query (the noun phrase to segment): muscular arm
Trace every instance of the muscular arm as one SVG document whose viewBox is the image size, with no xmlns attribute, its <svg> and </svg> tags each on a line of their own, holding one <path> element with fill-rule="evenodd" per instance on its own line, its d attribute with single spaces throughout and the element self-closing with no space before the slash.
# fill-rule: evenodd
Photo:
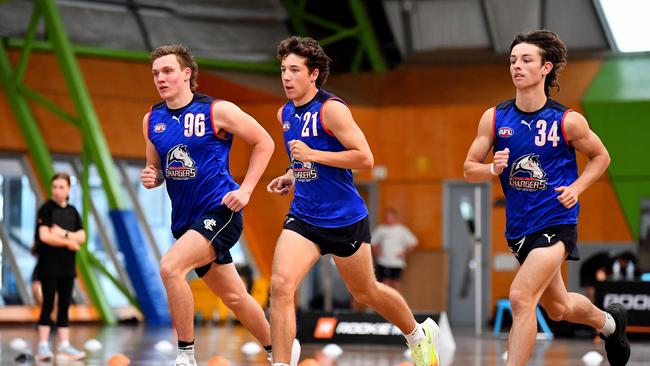
<svg viewBox="0 0 650 366">
<path fill-rule="evenodd" d="M 610 155 L 598 136 L 590 129 L 586 120 L 580 113 L 574 112 L 570 112 L 565 118 L 564 126 L 566 137 L 571 145 L 579 152 L 587 157 L 588 161 L 583 172 L 571 186 L 576 189 L 578 195 L 580 194 L 590 186 L 605 172 L 609 165 L 610 161 Z"/>
<path fill-rule="evenodd" d="M 493 137 L 492 124 L 495 111 L 493 107 L 484 112 L 479 122 L 478 131 L 477 136 L 470 147 L 464 165 L 464 177 L 466 181 L 474 183 L 487 181 L 492 179 L 493 175 L 490 171 L 490 164 L 484 164 L 494 143 Z M 500 167 L 498 172 L 495 160 L 495 172 L 501 173 L 505 167 Z"/>
<path fill-rule="evenodd" d="M 295 140 L 290 142 L 291 151 L 295 158 L 301 161 L 310 161 L 339 168 L 350 169 L 370 169 L 374 164 L 374 158 L 367 141 L 363 133 L 354 120 L 350 111 L 347 106 L 342 103 L 333 101 L 328 102 L 324 105 L 321 120 L 326 128 L 339 140 L 346 150 L 338 152 L 324 151 L 316 150 L 308 148 L 305 144 L 300 141 Z M 298 148 L 298 152 L 294 151 Z"/>
<path fill-rule="evenodd" d="M 253 147 L 249 161 L 248 169 L 243 181 L 240 186 L 240 189 L 250 195 L 266 168 L 274 150 L 274 142 L 267 132 L 257 121 L 234 104 L 226 101 L 222 101 L 215 103 L 212 107 L 212 113 L 216 127 L 222 129 L 242 139 L 242 140 Z"/>
</svg>

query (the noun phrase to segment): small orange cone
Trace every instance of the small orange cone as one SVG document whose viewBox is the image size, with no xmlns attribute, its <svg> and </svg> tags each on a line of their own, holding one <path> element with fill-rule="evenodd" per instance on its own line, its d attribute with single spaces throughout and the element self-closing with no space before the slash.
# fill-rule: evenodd
<svg viewBox="0 0 650 366">
<path fill-rule="evenodd" d="M 413 366 L 415 365 L 411 362 L 407 361 L 403 361 L 398 364 L 398 366 Z"/>
<path fill-rule="evenodd" d="M 207 364 L 209 366 L 230 366 L 230 364 L 229 360 L 224 357 L 220 356 L 215 356 L 210 359 Z"/>
<path fill-rule="evenodd" d="M 131 361 L 126 355 L 119 353 L 117 353 L 110 357 L 107 361 L 107 365 L 110 366 L 127 366 L 129 365 Z"/>
<path fill-rule="evenodd" d="M 299 363 L 298 366 L 320 366 L 320 363 L 314 359 L 312 358 L 307 358 Z"/>
</svg>

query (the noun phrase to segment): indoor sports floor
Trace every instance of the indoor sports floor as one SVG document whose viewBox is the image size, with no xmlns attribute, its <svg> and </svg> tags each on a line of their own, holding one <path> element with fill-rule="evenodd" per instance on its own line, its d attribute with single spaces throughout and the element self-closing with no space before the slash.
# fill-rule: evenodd
<svg viewBox="0 0 650 366">
<path fill-rule="evenodd" d="M 73 325 L 71 338 L 74 345 L 81 348 L 86 340 L 93 338 L 98 340 L 104 345 L 100 351 L 92 353 L 83 362 L 68 362 L 64 365 L 107 365 L 107 360 L 116 353 L 122 353 L 131 359 L 130 366 L 172 366 L 175 356 L 174 350 L 163 354 L 155 350 L 155 344 L 162 340 L 174 341 L 174 333 L 168 328 L 158 328 L 139 325 L 102 326 L 98 325 Z M 267 365 L 263 351 L 253 358 L 246 358 L 240 349 L 243 344 L 255 339 L 239 325 L 206 325 L 197 329 L 196 340 L 197 353 L 196 358 L 199 365 L 207 365 L 214 356 L 222 356 L 229 360 L 231 366 L 240 365 Z M 475 337 L 472 329 L 461 329 L 453 328 L 457 348 L 453 355 L 448 352 L 442 355 L 443 365 L 465 366 L 492 365 L 505 365 L 502 355 L 506 348 L 506 333 L 495 339 L 487 332 L 481 337 Z M 548 366 L 586 366 L 581 359 L 586 352 L 593 351 L 600 352 L 604 357 L 604 346 L 594 344 L 589 339 L 577 339 L 557 338 L 551 341 L 538 341 L 533 355 L 527 365 Z M 342 345 L 343 353 L 335 362 L 322 362 L 320 366 L 396 366 L 408 360 L 404 355 L 405 347 L 370 345 L 366 346 L 352 345 Z M 20 365 L 13 360 L 20 353 L 10 348 L 11 341 L 17 338 L 23 338 L 33 351 L 36 344 L 36 330 L 34 326 L 15 326 L 1 325 L 0 330 L 0 365 Z M 633 340 L 629 366 L 650 365 L 650 338 Z M 323 361 L 320 351 L 323 345 L 313 345 L 303 344 L 302 360 L 309 358 L 318 358 Z M 54 365 L 56 362 L 35 363 L 41 365 Z M 605 359 L 600 365 L 609 365 Z"/>
</svg>

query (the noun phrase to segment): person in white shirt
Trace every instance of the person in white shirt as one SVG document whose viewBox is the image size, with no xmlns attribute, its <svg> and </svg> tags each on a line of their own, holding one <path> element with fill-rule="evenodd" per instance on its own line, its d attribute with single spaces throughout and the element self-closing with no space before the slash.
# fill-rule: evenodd
<svg viewBox="0 0 650 366">
<path fill-rule="evenodd" d="M 393 208 L 388 208 L 385 212 L 385 223 L 376 227 L 372 234 L 373 250 L 376 260 L 376 274 L 379 281 L 400 291 L 402 269 L 406 266 L 406 255 L 413 250 L 418 243 L 417 239 L 407 227 L 400 223 L 398 212 Z"/>
</svg>

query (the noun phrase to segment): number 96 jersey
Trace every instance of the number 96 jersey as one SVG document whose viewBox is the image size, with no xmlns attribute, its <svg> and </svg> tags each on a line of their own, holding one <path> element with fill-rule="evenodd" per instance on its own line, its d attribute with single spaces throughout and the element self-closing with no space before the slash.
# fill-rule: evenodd
<svg viewBox="0 0 650 366">
<path fill-rule="evenodd" d="M 528 113 L 518 109 L 513 99 L 495 106 L 493 125 L 494 141 L 494 152 L 509 149 L 509 157 L 508 166 L 499 177 L 502 188 L 506 198 L 506 238 L 515 239 L 541 230 L 549 226 L 565 224 L 576 224 L 579 208 L 578 203 L 570 209 L 565 208 L 557 198 L 559 194 L 554 188 L 571 185 L 578 177 L 575 149 L 567 142 L 564 132 L 564 120 L 570 109 L 549 98 L 546 103 L 540 110 Z"/>
<path fill-rule="evenodd" d="M 329 101 L 345 104 L 341 99 L 324 90 L 320 89 L 313 99 L 304 105 L 295 106 L 292 100 L 285 104 L 282 110 L 282 126 L 286 149 L 291 161 L 291 167 L 294 173 L 295 181 L 295 191 L 290 210 L 291 214 L 312 225 L 323 228 L 334 228 L 352 225 L 366 217 L 368 213 L 364 202 L 353 183 L 353 176 L 351 170 L 334 167 L 312 162 L 304 162 L 293 159 L 289 147 L 289 141 L 300 140 L 314 150 L 338 152 L 347 150 L 326 127 L 323 122 L 323 106 Z"/>
<path fill-rule="evenodd" d="M 172 203 L 172 233 L 183 232 L 200 216 L 220 205 L 223 197 L 227 192 L 238 189 L 229 171 L 229 154 L 232 143 L 232 135 L 222 130 L 218 132 L 211 115 L 212 105 L 218 101 L 206 95 L 196 93 L 191 101 L 187 106 L 177 109 L 169 109 L 164 102 L 152 106 L 149 114 L 148 137 L 155 147 L 160 159 L 161 167 L 165 180 L 168 194 Z"/>
</svg>

